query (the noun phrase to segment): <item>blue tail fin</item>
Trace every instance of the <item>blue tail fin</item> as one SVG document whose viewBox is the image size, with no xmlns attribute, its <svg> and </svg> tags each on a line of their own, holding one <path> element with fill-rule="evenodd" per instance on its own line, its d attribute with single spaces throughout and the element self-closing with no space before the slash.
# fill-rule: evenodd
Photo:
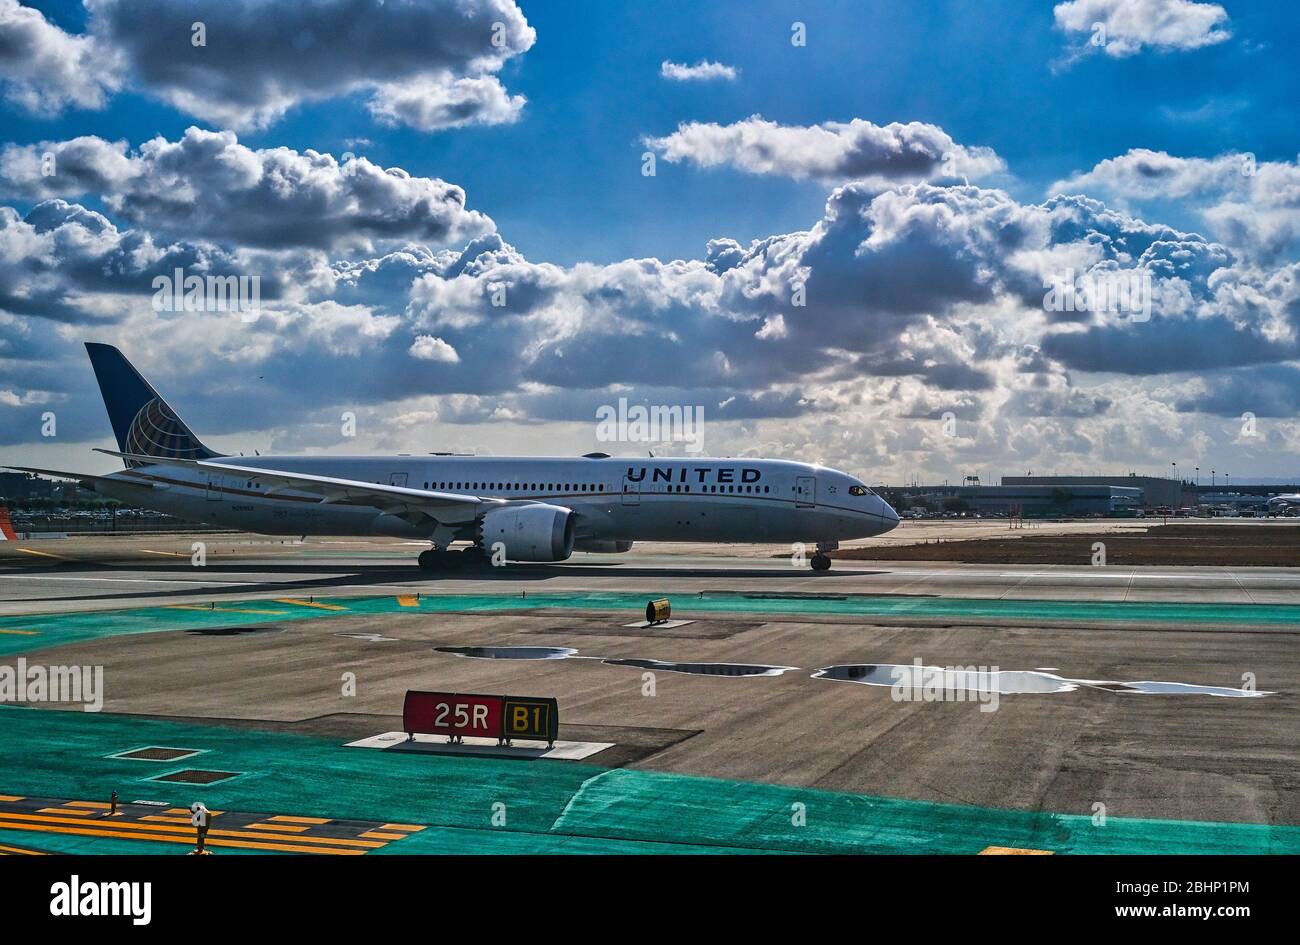
<svg viewBox="0 0 1300 945">
<path fill-rule="evenodd" d="M 101 391 L 120 451 L 134 454 L 183 459 L 207 459 L 219 455 L 205 446 L 152 387 L 114 346 L 96 343 L 85 343 Z M 127 467 L 139 466 L 139 462 L 126 460 Z"/>
</svg>

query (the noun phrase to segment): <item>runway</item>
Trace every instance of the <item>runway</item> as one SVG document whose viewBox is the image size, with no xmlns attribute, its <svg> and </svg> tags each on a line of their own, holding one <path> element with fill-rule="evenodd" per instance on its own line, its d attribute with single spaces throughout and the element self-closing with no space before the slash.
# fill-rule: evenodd
<svg viewBox="0 0 1300 945">
<path fill-rule="evenodd" d="M 29 711 L 3 707 L 11 737 L 0 750 L 0 792 L 16 797 L 96 799 L 113 790 L 182 807 L 200 795 L 214 809 L 425 827 L 392 847 L 393 852 L 485 848 L 535 853 L 574 850 L 980 852 L 988 846 L 1056 851 L 1300 852 L 1300 652 L 1300 571 L 1290 569 L 1026 567 L 843 561 L 824 575 L 794 568 L 787 559 L 659 547 L 620 556 L 575 556 L 572 563 L 466 570 L 428 577 L 410 565 L 414 547 L 401 542 L 279 543 L 207 536 L 205 567 L 191 565 L 191 540 L 144 538 L 29 544 L 50 556 L 0 553 L 0 661 L 104 667 L 104 711 L 97 715 L 46 704 Z M 561 739 L 612 745 L 582 762 L 402 755 L 344 745 L 399 728 L 403 693 L 411 689 L 555 696 L 561 707 Z M 983 667 L 1008 681 L 993 710 L 973 701 L 904 701 L 860 668 L 919 662 L 929 666 Z M 116 758 L 141 745 L 174 745 L 202 753 L 169 766 Z M 231 774 L 201 788 L 167 787 L 153 775 L 188 766 Z M 634 626 L 650 596 L 668 596 L 681 626 Z M 117 828 L 111 838 L 77 834 L 68 844 L 149 846 Z M 514 812 L 506 831 L 493 830 L 487 813 L 498 800 Z M 41 846 L 36 840 L 0 826 L 0 844 Z M 814 830 L 790 820 L 801 803 Z"/>
</svg>

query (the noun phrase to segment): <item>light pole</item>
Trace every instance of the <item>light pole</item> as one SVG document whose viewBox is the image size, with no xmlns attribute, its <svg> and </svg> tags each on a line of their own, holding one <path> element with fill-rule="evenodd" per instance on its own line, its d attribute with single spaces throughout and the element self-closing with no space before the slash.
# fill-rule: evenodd
<svg viewBox="0 0 1300 945">
<path fill-rule="evenodd" d="M 1215 488 L 1215 478 L 1216 474 L 1215 470 L 1212 469 L 1212 489 Z"/>
</svg>

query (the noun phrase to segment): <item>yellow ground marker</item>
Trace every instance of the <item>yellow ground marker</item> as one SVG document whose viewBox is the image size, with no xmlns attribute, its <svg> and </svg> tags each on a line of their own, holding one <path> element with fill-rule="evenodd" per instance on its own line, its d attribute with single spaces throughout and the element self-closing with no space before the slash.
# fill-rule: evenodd
<svg viewBox="0 0 1300 945">
<path fill-rule="evenodd" d="M 419 598 L 414 596 L 405 595 L 403 596 L 398 596 L 397 599 L 399 606 L 406 607 L 420 607 Z"/>
<path fill-rule="evenodd" d="M 387 831 L 419 832 L 426 828 L 421 825 L 409 825 L 388 823 L 382 825 L 379 829 Z"/>
<path fill-rule="evenodd" d="M 216 613 L 247 614 L 262 615 L 286 615 L 288 612 L 280 610 L 267 610 L 224 608 L 215 608 L 199 605 L 175 605 L 169 609 L 177 609 L 201 611 Z"/>
<path fill-rule="evenodd" d="M 0 802 L 11 802 L 23 800 L 25 798 L 22 796 L 0 795 Z"/>
<path fill-rule="evenodd" d="M 330 819 L 283 815 L 277 815 L 267 818 L 268 822 L 286 823 L 316 825 L 321 825 L 331 823 Z"/>
<path fill-rule="evenodd" d="M 279 824 L 257 823 L 247 825 L 247 829 L 270 830 L 285 832 L 305 832 L 311 829 L 309 826 L 303 825 Z"/>
<path fill-rule="evenodd" d="M 0 845 L 0 855 L 46 855 L 44 851 L 6 845 Z"/>
<path fill-rule="evenodd" d="M 1052 855 L 1054 851 L 1033 849 L 1019 848 L 996 846 L 989 846 L 982 850 L 978 855 Z"/>
<path fill-rule="evenodd" d="M 66 556 L 56 554 L 32 549 L 22 548 L 17 548 L 15 550 L 26 554 L 51 558 L 61 560 L 72 560 Z"/>
<path fill-rule="evenodd" d="M 38 635 L 39 631 L 32 630 L 10 629 L 0 629 L 0 634 L 11 635 Z"/>
<path fill-rule="evenodd" d="M 98 809 L 107 810 L 111 808 L 110 803 L 93 801 L 69 801 L 64 804 L 63 807 L 74 808 Z"/>
<path fill-rule="evenodd" d="M 346 607 L 339 605 L 327 604 L 301 600 L 297 599 L 276 599 L 275 602 L 280 603 L 327 610 L 336 611 L 346 610 Z"/>
<path fill-rule="evenodd" d="M 363 838 L 390 841 L 404 839 L 407 834 L 397 833 L 388 833 L 377 830 L 369 830 L 358 835 Z"/>
<path fill-rule="evenodd" d="M 37 813 L 50 814 L 54 814 L 70 816 L 85 816 L 85 811 L 77 810 L 71 810 L 63 808 L 40 808 Z"/>
<path fill-rule="evenodd" d="M 76 819 L 9 812 L 0 812 L 0 827 L 5 828 L 13 827 L 15 823 L 60 825 L 51 829 L 57 830 L 64 825 L 97 827 L 120 831 L 148 831 L 161 835 L 183 834 L 186 841 L 194 835 L 194 829 L 189 825 L 146 824 L 130 822 L 119 822 L 107 824 L 100 820 Z M 281 839 L 293 841 L 298 844 L 316 844 L 373 849 L 385 846 L 380 841 L 345 838 L 308 837 L 289 834 L 278 837 L 273 833 L 248 834 L 239 829 L 214 829 L 209 830 L 209 837 L 223 837 L 230 838 L 255 837 L 258 841 Z M 309 846 L 303 849 L 315 849 Z"/>
<path fill-rule="evenodd" d="M 51 825 L 22 822 L 11 822 L 0 816 L 0 828 L 83 836 L 92 836 L 177 843 L 193 846 L 196 841 L 190 836 L 178 836 L 163 834 L 140 833 L 134 834 L 124 833 L 119 829 L 94 829 L 63 824 Z M 284 843 L 262 842 L 215 838 L 210 833 L 206 841 L 206 846 L 252 849 L 298 853 L 311 853 L 337 855 L 360 855 L 367 851 L 359 849 L 325 848 Z M 124 822 L 113 826 L 119 828 L 133 826 Z"/>
</svg>

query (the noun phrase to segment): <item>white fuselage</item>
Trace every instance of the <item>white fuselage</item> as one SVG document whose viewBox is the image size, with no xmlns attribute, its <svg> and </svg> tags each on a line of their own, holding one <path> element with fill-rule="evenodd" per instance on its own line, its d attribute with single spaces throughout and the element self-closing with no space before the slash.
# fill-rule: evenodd
<svg viewBox="0 0 1300 945">
<path fill-rule="evenodd" d="M 899 520 L 891 507 L 852 476 L 826 467 L 778 460 L 701 458 L 560 458 L 397 455 L 357 457 L 331 456 L 225 457 L 222 461 L 242 466 L 530 503 L 542 502 L 570 509 L 575 513 L 577 539 L 622 541 L 799 542 L 829 543 L 880 534 L 894 528 Z M 264 534 L 431 537 L 431 528 L 412 524 L 377 507 L 324 503 L 317 494 L 270 488 L 239 476 L 154 464 L 118 472 L 96 484 L 97 490 L 133 504 L 153 508 L 188 520 Z M 474 528 L 466 524 L 455 537 L 473 540 Z M 144 490 L 133 484 L 147 481 L 154 486 Z"/>
</svg>

